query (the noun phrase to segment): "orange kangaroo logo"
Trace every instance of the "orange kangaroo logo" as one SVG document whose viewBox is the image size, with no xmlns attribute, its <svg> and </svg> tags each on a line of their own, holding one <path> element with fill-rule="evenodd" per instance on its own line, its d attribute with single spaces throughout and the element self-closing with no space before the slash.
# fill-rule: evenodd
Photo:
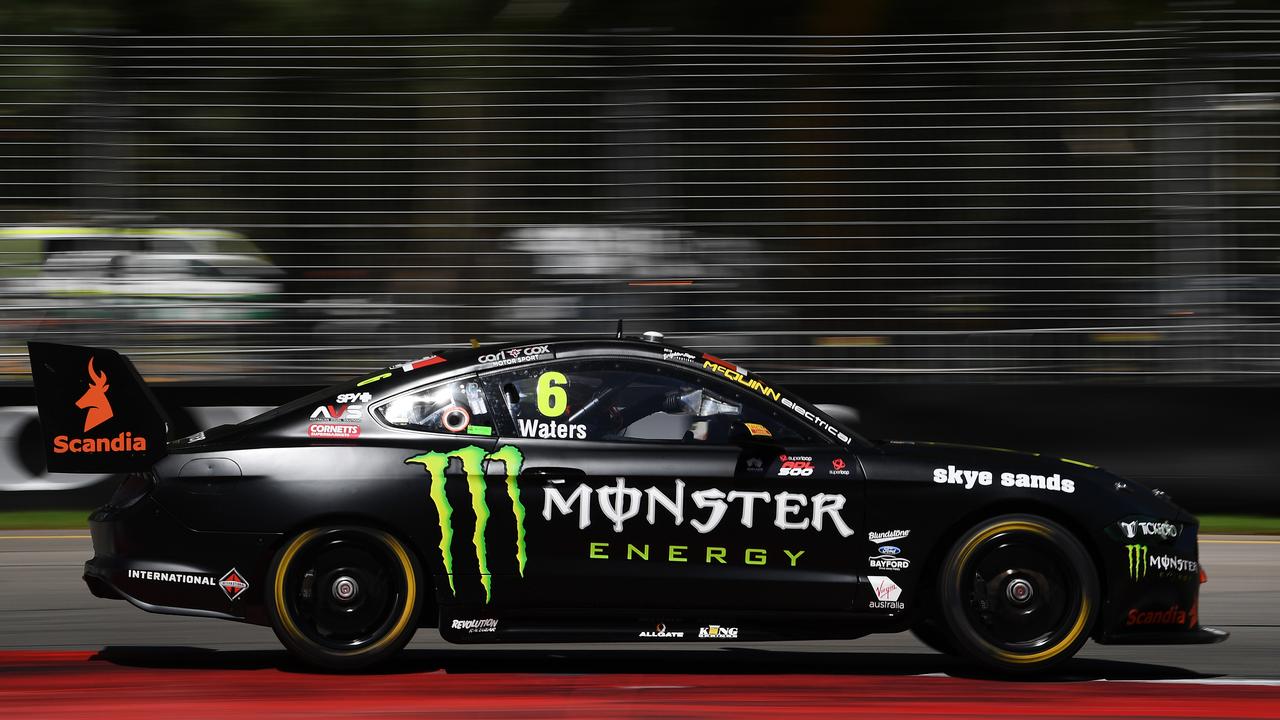
<svg viewBox="0 0 1280 720">
<path fill-rule="evenodd" d="M 92 355 L 88 364 L 88 368 L 91 384 L 86 392 L 76 403 L 76 408 L 89 409 L 85 419 L 84 431 L 88 431 L 113 417 L 113 412 L 106 396 L 106 392 L 109 387 L 105 372 L 96 373 L 94 367 L 94 360 Z"/>
</svg>

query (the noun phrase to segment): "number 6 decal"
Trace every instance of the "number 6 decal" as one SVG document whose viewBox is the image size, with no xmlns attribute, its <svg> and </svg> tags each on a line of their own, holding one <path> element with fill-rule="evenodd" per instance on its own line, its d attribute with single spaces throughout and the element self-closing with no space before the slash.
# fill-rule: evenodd
<svg viewBox="0 0 1280 720">
<path fill-rule="evenodd" d="M 567 393 L 563 386 L 568 384 L 568 380 L 563 373 L 556 371 L 550 371 L 540 374 L 537 383 L 537 405 L 539 413 L 545 417 L 557 417 L 563 414 L 567 408 Z"/>
</svg>

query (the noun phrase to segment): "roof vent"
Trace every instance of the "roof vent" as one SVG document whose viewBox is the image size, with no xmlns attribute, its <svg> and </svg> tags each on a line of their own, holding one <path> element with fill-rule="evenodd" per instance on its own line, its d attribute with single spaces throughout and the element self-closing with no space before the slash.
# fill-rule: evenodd
<svg viewBox="0 0 1280 720">
<path fill-rule="evenodd" d="M 642 339 L 649 342 L 658 342 L 664 339 L 663 333 L 655 331 L 647 331 L 642 334 Z"/>
</svg>

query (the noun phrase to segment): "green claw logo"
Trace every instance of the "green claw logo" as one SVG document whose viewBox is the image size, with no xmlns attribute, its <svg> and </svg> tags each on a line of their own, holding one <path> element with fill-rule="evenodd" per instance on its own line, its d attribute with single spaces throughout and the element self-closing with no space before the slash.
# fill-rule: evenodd
<svg viewBox="0 0 1280 720">
<path fill-rule="evenodd" d="M 490 454 L 479 446 L 468 446 L 445 453 L 434 451 L 408 458 L 404 462 L 422 464 L 431 477 L 430 495 L 438 514 L 441 532 L 440 550 L 451 591 L 456 597 L 457 592 L 454 581 L 452 548 L 453 536 L 452 521 L 453 509 L 447 497 L 445 487 L 445 472 L 451 460 L 456 457 L 460 460 L 466 477 L 473 511 L 476 519 L 472 542 L 476 550 L 481 582 L 485 590 L 486 604 L 491 600 L 491 576 L 489 570 L 485 532 L 490 515 L 486 499 L 485 460 L 494 460 L 504 462 L 507 494 L 511 500 L 516 524 L 516 557 L 520 576 L 523 577 L 527 560 L 525 533 L 526 514 L 516 480 L 522 466 L 523 455 L 515 446 L 502 446 Z"/>
<path fill-rule="evenodd" d="M 1131 579 L 1136 581 L 1146 576 L 1147 570 L 1148 546 L 1139 544 L 1126 545 L 1128 553 L 1128 568 Z"/>
</svg>

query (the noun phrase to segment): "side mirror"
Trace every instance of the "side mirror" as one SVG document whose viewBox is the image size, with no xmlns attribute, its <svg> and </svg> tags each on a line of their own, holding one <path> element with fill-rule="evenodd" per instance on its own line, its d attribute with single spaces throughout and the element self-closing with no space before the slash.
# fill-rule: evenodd
<svg viewBox="0 0 1280 720">
<path fill-rule="evenodd" d="M 838 404 L 816 404 L 815 407 L 839 422 L 846 425 L 857 425 L 860 421 L 860 414 L 858 410 L 850 406 Z"/>
</svg>

